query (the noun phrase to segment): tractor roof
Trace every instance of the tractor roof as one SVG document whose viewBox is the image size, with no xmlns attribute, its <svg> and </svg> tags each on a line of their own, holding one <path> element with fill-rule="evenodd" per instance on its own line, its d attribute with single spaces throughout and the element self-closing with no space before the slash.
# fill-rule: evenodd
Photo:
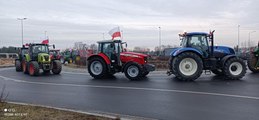
<svg viewBox="0 0 259 120">
<path fill-rule="evenodd" d="M 109 43 L 113 42 L 120 43 L 122 41 L 120 40 L 102 40 L 104 41 L 99 41 L 96 43 Z"/>
<path fill-rule="evenodd" d="M 202 32 L 191 32 L 186 34 L 187 36 L 190 35 L 190 36 L 195 35 L 208 35 L 208 33 Z"/>
<path fill-rule="evenodd" d="M 210 35 L 208 33 L 202 32 L 188 32 L 190 33 L 184 32 L 186 33 L 179 34 L 179 36 L 187 36 L 200 35 Z"/>
<path fill-rule="evenodd" d="M 29 46 L 41 45 L 48 46 L 48 44 L 35 43 L 32 43 L 28 45 L 31 45 Z"/>
</svg>

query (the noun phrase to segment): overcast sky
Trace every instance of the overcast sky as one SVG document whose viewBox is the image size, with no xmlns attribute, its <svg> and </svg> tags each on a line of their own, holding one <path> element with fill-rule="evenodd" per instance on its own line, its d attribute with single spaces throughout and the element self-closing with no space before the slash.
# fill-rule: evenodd
<svg viewBox="0 0 259 120">
<path fill-rule="evenodd" d="M 161 26 L 162 34 L 162 44 L 179 45 L 178 33 L 185 31 L 189 32 L 194 31 L 202 31 L 207 32 L 215 29 L 215 42 L 219 45 L 224 45 L 233 46 L 237 44 L 237 27 L 240 23 L 240 43 L 248 40 L 248 33 L 252 31 L 257 31 L 251 34 L 251 41 L 259 41 L 259 0 L 173 0 L 0 0 L 0 47 L 5 46 L 21 46 L 21 23 L 16 19 L 25 17 L 29 19 L 24 21 L 24 43 L 35 42 L 40 42 L 44 37 L 44 31 L 47 31 L 47 36 L 49 36 L 50 42 L 55 44 L 59 48 L 72 47 L 74 42 L 95 43 L 99 40 L 102 40 L 104 35 L 105 39 L 111 39 L 107 31 L 119 25 L 123 32 L 123 40 L 127 42 L 129 47 L 138 46 L 153 48 L 159 44 L 159 31 L 158 27 Z"/>
</svg>

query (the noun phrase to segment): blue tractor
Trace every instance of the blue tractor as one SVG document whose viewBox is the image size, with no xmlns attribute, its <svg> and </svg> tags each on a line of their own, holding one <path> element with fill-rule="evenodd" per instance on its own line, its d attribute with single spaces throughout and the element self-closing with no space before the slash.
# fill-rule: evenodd
<svg viewBox="0 0 259 120">
<path fill-rule="evenodd" d="M 240 58 L 235 55 L 234 49 L 229 47 L 221 46 L 214 46 L 214 34 L 213 36 L 214 31 L 209 33 L 195 32 L 179 34 L 181 42 L 181 47 L 172 51 L 170 55 L 169 64 L 169 71 L 166 73 L 169 75 L 174 74 L 178 80 L 190 81 L 195 80 L 203 73 L 203 70 L 205 70 L 205 73 L 212 71 L 215 75 L 224 75 L 225 78 L 234 80 L 242 78 L 246 72 L 246 65 L 244 61 Z"/>
</svg>

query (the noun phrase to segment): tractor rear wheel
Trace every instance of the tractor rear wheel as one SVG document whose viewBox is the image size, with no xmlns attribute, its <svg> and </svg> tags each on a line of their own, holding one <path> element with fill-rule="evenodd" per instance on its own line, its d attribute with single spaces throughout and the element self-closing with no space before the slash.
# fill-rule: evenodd
<svg viewBox="0 0 259 120">
<path fill-rule="evenodd" d="M 256 68 L 256 65 L 259 60 L 258 61 L 258 57 L 257 59 L 254 53 L 253 53 L 251 54 L 250 54 L 249 58 L 247 60 L 247 65 L 250 70 L 254 73 L 259 73 L 259 69 Z"/>
<path fill-rule="evenodd" d="M 224 66 L 223 70 L 224 74 L 227 78 L 228 79 L 236 80 L 241 78 L 245 75 L 246 71 L 246 67 L 245 63 L 242 59 L 235 57 L 233 58 L 228 59 L 224 65 Z"/>
<path fill-rule="evenodd" d="M 35 76 L 39 75 L 39 65 L 36 61 L 33 61 L 29 62 L 29 73 L 31 76 Z"/>
<path fill-rule="evenodd" d="M 52 63 L 52 73 L 55 74 L 60 74 L 60 73 L 62 69 L 62 65 L 60 61 L 58 60 L 54 60 Z"/>
<path fill-rule="evenodd" d="M 96 79 L 104 78 L 107 74 L 107 67 L 104 61 L 102 61 L 104 60 L 98 57 L 96 57 L 91 59 L 90 59 L 88 63 L 88 71 L 90 75 Z"/>
<path fill-rule="evenodd" d="M 22 66 L 20 60 L 15 60 L 15 64 L 16 70 L 17 72 L 22 71 Z"/>
<path fill-rule="evenodd" d="M 28 67 L 29 67 L 28 63 L 24 60 L 22 62 L 22 69 L 24 74 L 28 74 Z"/>
<path fill-rule="evenodd" d="M 197 54 L 190 52 L 187 52 L 183 53 L 174 58 L 172 65 L 173 69 L 173 72 L 177 79 L 178 78 L 180 80 L 187 81 L 191 81 L 197 79 L 202 74 L 203 70 L 203 63 L 201 58 Z"/>
<path fill-rule="evenodd" d="M 124 72 L 126 77 L 131 80 L 139 80 L 142 76 L 142 67 L 138 64 L 133 62 L 128 64 L 125 66 Z"/>
</svg>

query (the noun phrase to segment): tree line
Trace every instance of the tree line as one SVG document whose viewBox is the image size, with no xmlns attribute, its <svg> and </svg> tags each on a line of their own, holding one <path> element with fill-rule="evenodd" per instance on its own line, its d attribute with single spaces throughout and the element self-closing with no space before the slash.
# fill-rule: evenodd
<svg viewBox="0 0 259 120">
<path fill-rule="evenodd" d="M 0 48 L 0 53 L 18 53 L 18 49 L 15 48 L 17 47 L 10 46 L 8 47 L 4 47 Z"/>
</svg>

